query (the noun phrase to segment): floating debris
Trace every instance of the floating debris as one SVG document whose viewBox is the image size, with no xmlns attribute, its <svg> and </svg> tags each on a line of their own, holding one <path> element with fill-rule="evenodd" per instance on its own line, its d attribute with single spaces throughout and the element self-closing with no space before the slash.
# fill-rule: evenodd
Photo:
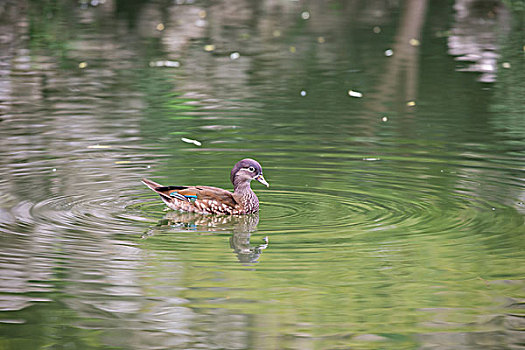
<svg viewBox="0 0 525 350">
<path fill-rule="evenodd" d="M 296 47 L 294 46 L 290 46 L 289 50 L 291 53 L 295 53 L 296 51 Z"/>
<path fill-rule="evenodd" d="M 158 31 L 162 31 L 166 28 L 165 27 L 163 23 L 159 23 L 158 25 L 157 23 L 156 30 Z"/>
<path fill-rule="evenodd" d="M 364 160 L 362 161 L 378 161 L 381 159 L 379 158 L 370 157 L 366 157 L 362 159 Z"/>
<path fill-rule="evenodd" d="M 511 68 L 511 64 L 508 62 L 503 62 L 502 65 L 502 67 L 506 69 L 510 69 Z"/>
<path fill-rule="evenodd" d="M 127 164 L 132 163 L 132 162 L 128 160 L 123 160 L 125 161 L 115 161 L 114 163 L 118 165 L 119 164 Z"/>
<path fill-rule="evenodd" d="M 375 34 L 379 34 L 381 32 L 381 28 L 379 26 L 375 26 L 373 27 L 373 31 Z"/>
<path fill-rule="evenodd" d="M 385 50 L 384 54 L 386 55 L 384 56 L 391 57 L 394 53 L 392 49 L 387 49 L 388 50 Z"/>
<path fill-rule="evenodd" d="M 205 10 L 200 10 L 198 14 L 199 18 L 203 19 L 207 17 L 207 14 Z"/>
<path fill-rule="evenodd" d="M 192 139 L 182 137 L 181 140 L 182 141 L 186 143 L 190 143 L 196 145 L 196 146 L 200 146 L 203 144 L 200 141 Z"/>
<path fill-rule="evenodd" d="M 300 93 L 300 95 L 304 97 L 305 95 L 306 97 L 307 93 L 305 90 L 301 90 Z"/>
<path fill-rule="evenodd" d="M 180 62 L 176 61 L 173 61 L 166 60 L 162 61 L 151 61 L 149 64 L 150 67 L 163 67 L 176 68 L 180 67 Z"/>
<path fill-rule="evenodd" d="M 239 58 L 240 58 L 240 53 L 238 52 L 233 52 L 230 54 L 230 58 L 231 60 L 235 60 Z"/>
<path fill-rule="evenodd" d="M 208 44 L 204 46 L 204 50 L 208 52 L 211 52 L 215 50 L 215 45 L 211 44 Z"/>
<path fill-rule="evenodd" d="M 196 26 L 202 28 L 206 26 L 207 22 L 206 20 L 200 18 L 196 20 L 195 23 Z"/>
<path fill-rule="evenodd" d="M 101 145 L 97 144 L 95 145 L 90 145 L 86 148 L 91 149 L 107 149 L 111 147 L 108 145 Z"/>
<path fill-rule="evenodd" d="M 387 122 L 388 121 L 388 117 L 386 116 L 384 116 L 381 118 L 382 122 Z"/>
<path fill-rule="evenodd" d="M 410 45 L 415 47 L 420 45 L 420 41 L 417 39 L 413 38 L 409 40 L 409 43 Z"/>
<path fill-rule="evenodd" d="M 325 43 L 325 38 L 323 36 L 319 36 L 317 39 L 318 43 L 321 43 L 319 44 Z"/>
<path fill-rule="evenodd" d="M 416 105 L 416 102 L 414 101 L 408 101 L 406 104 L 407 106 L 412 107 Z"/>
<path fill-rule="evenodd" d="M 304 20 L 308 20 L 310 17 L 310 13 L 307 11 L 303 11 L 301 14 L 301 18 Z"/>
<path fill-rule="evenodd" d="M 80 69 L 85 69 L 88 65 L 88 63 L 86 62 L 80 62 L 78 66 Z"/>
<path fill-rule="evenodd" d="M 52 172 L 56 172 L 57 170 L 58 169 L 54 168 L 53 167 Z"/>
<path fill-rule="evenodd" d="M 364 95 L 362 93 L 357 91 L 351 90 L 349 90 L 348 93 L 348 95 L 352 97 L 360 98 Z"/>
</svg>

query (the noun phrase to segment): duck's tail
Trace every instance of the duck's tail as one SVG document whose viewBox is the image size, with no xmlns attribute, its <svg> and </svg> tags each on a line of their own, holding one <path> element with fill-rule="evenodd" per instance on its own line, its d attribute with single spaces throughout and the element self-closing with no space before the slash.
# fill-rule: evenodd
<svg viewBox="0 0 525 350">
<path fill-rule="evenodd" d="M 142 183 L 143 183 L 152 190 L 156 192 L 157 192 L 157 188 L 162 187 L 162 185 L 155 182 L 151 180 L 144 178 L 142 179 Z"/>
</svg>

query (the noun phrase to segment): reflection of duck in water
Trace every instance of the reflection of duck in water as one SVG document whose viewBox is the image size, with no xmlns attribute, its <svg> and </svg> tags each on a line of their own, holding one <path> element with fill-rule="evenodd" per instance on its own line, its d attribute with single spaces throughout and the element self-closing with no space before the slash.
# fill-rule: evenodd
<svg viewBox="0 0 525 350">
<path fill-rule="evenodd" d="M 196 213 L 175 211 L 168 211 L 162 220 L 160 220 L 158 226 L 164 227 L 168 226 L 173 227 L 179 227 L 185 229 L 217 232 L 220 231 L 229 231 L 250 233 L 256 230 L 259 220 L 259 215 L 258 213 L 246 215 L 224 215 L 220 216 L 214 215 L 205 215 Z"/>
<path fill-rule="evenodd" d="M 230 239 L 230 246 L 234 251 L 237 255 L 239 262 L 244 263 L 256 263 L 261 255 L 263 250 L 267 248 L 269 244 L 268 238 L 267 236 L 263 238 L 263 244 L 255 245 L 250 244 L 250 238 L 251 234 L 247 232 L 235 232 Z"/>
<path fill-rule="evenodd" d="M 158 226 L 149 230 L 148 235 L 152 234 L 160 228 L 170 227 L 185 230 L 205 231 L 209 232 L 232 231 L 232 237 L 230 237 L 230 246 L 241 263 L 256 263 L 263 251 L 268 247 L 268 237 L 264 237 L 263 244 L 255 245 L 250 244 L 251 233 L 256 230 L 259 220 L 259 214 L 218 216 L 176 211 L 171 211 L 166 213 L 165 217 L 159 221 Z"/>
<path fill-rule="evenodd" d="M 234 186 L 234 193 L 220 188 L 208 186 L 163 186 L 146 178 L 141 181 L 155 192 L 159 194 L 168 207 L 175 210 L 179 210 L 204 214 L 224 214 L 228 215 L 249 214 L 258 212 L 259 208 L 259 201 L 256 195 L 251 188 L 250 184 L 252 180 L 256 180 L 269 187 L 269 185 L 264 178 L 261 165 L 256 161 L 252 159 L 243 159 L 235 164 L 231 172 L 230 179 Z"/>
</svg>

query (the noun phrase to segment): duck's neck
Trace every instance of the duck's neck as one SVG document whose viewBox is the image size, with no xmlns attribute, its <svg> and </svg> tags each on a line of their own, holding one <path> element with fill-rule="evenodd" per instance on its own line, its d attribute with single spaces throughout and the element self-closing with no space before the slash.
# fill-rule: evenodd
<svg viewBox="0 0 525 350">
<path fill-rule="evenodd" d="M 234 193 L 242 197 L 253 192 L 250 185 L 250 181 L 239 181 L 233 183 L 234 187 Z"/>
<path fill-rule="evenodd" d="M 241 204 L 247 212 L 254 212 L 258 210 L 259 204 L 258 198 L 251 188 L 250 181 L 242 181 L 244 182 L 234 183 L 234 194 L 238 199 L 241 203 Z"/>
</svg>

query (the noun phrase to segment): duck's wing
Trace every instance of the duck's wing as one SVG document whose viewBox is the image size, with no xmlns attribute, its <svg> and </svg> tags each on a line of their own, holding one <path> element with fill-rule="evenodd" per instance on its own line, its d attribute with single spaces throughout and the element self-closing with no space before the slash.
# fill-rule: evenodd
<svg viewBox="0 0 525 350">
<path fill-rule="evenodd" d="M 231 192 L 220 188 L 208 186 L 163 186 L 153 181 L 147 179 L 143 179 L 142 182 L 151 189 L 160 195 L 164 200 L 171 201 L 177 200 L 185 202 L 189 202 L 200 211 L 218 212 L 225 213 L 230 213 L 234 211 L 238 204 Z"/>
</svg>

